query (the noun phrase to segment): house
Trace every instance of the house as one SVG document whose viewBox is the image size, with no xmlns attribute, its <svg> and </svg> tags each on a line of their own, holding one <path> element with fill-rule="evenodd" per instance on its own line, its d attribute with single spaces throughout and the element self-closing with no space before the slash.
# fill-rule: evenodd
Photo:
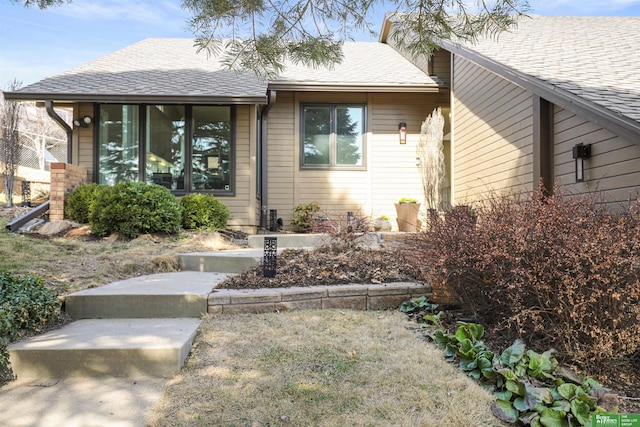
<svg viewBox="0 0 640 427">
<path fill-rule="evenodd" d="M 577 194 L 601 191 L 611 207 L 625 206 L 638 198 L 640 186 L 640 53 L 638 49 L 640 17 L 550 17 L 534 16 L 520 19 L 517 27 L 499 35 L 497 39 L 483 39 L 474 44 L 458 44 L 445 41 L 434 60 L 450 64 L 452 128 L 452 188 L 454 203 L 466 204 L 485 197 L 493 191 L 532 191 L 542 178 L 546 189 L 552 189 L 554 182 L 566 193 Z M 385 22 L 380 41 L 391 43 L 389 22 Z"/>
<path fill-rule="evenodd" d="M 177 195 L 201 191 L 218 196 L 232 210 L 231 226 L 251 231 L 267 227 L 272 209 L 288 225 L 294 206 L 316 200 L 324 210 L 336 213 L 356 212 L 362 215 L 396 217 L 393 205 L 403 195 L 422 199 L 422 186 L 415 154 L 421 123 L 437 106 L 450 118 L 445 153 L 451 203 L 470 204 L 493 191 L 534 189 L 541 178 L 549 189 L 555 181 L 568 192 L 581 193 L 603 190 L 611 204 L 635 200 L 640 179 L 640 56 L 635 47 L 640 18 L 558 17 L 523 17 L 516 29 L 472 45 L 442 41 L 442 48 L 429 60 L 409 58 L 393 45 L 391 21 L 384 21 L 379 43 L 345 42 L 343 62 L 332 69 L 314 69 L 290 64 L 278 78 L 263 82 L 250 73 L 226 72 L 216 58 L 197 53 L 189 39 L 148 39 L 57 76 L 51 77 L 6 95 L 8 99 L 41 101 L 55 120 L 57 106 L 73 106 L 76 125 L 68 130 L 68 162 L 52 165 L 52 181 L 61 183 L 60 189 L 52 192 L 51 217 L 59 220 L 65 190 L 84 180 L 107 183 L 123 180 L 141 180 L 164 185 Z M 399 124 L 406 124 L 406 143 L 399 138 Z"/>
</svg>

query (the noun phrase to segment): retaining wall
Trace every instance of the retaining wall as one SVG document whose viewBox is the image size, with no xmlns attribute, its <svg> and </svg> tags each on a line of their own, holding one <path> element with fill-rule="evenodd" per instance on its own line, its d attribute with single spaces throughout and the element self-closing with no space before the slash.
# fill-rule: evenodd
<svg viewBox="0 0 640 427">
<path fill-rule="evenodd" d="M 356 284 L 329 286 L 283 288 L 275 289 L 216 289 L 208 296 L 208 312 L 213 314 L 228 313 L 258 313 L 284 311 L 299 309 L 333 309 L 378 310 L 397 308 L 403 302 L 411 298 L 431 294 L 431 285 L 402 282 L 385 284 Z"/>
</svg>

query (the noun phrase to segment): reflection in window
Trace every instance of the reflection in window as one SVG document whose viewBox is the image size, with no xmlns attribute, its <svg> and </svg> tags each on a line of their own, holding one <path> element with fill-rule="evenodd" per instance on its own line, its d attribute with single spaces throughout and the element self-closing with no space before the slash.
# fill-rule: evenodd
<svg viewBox="0 0 640 427">
<path fill-rule="evenodd" d="M 364 106 L 318 105 L 303 106 L 303 133 L 302 137 L 303 145 L 303 166 L 323 166 L 327 167 L 332 166 L 348 167 L 353 166 L 363 166 Z"/>
<path fill-rule="evenodd" d="M 364 132 L 363 120 L 364 110 L 362 107 L 336 107 L 336 114 L 336 165 L 362 166 L 362 136 Z"/>
<path fill-rule="evenodd" d="M 232 173 L 231 167 L 232 145 L 231 108 L 227 106 L 193 106 L 192 170 L 191 190 L 213 190 L 232 191 L 231 179 Z"/>
<path fill-rule="evenodd" d="M 304 165 L 330 165 L 330 146 L 331 124 L 331 111 L 330 107 L 315 107 L 309 106 L 304 108 L 303 115 L 304 113 Z"/>
<path fill-rule="evenodd" d="M 139 117 L 137 105 L 100 105 L 100 126 L 99 151 L 100 155 L 99 166 L 99 183 L 112 185 L 119 182 L 138 180 L 139 158 Z"/>
<path fill-rule="evenodd" d="M 184 170 L 185 148 L 184 144 L 185 128 L 185 107 L 176 105 L 149 105 L 146 111 L 146 178 L 148 183 L 158 184 L 170 189 L 184 189 Z"/>
</svg>

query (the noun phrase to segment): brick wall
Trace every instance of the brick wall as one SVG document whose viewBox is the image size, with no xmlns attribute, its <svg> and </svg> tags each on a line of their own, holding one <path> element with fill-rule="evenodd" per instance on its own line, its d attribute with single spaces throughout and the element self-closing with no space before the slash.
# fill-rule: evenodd
<svg viewBox="0 0 640 427">
<path fill-rule="evenodd" d="M 51 181 L 50 202 L 49 217 L 51 221 L 60 221 L 64 219 L 64 205 L 68 192 L 74 188 L 84 183 L 88 182 L 88 172 L 86 168 L 64 163 L 51 163 Z"/>
</svg>

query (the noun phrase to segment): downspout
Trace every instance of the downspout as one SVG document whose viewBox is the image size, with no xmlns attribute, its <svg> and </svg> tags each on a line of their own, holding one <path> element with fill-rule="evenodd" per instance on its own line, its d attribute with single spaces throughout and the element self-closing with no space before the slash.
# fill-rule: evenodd
<svg viewBox="0 0 640 427">
<path fill-rule="evenodd" d="M 267 104 L 260 112 L 260 135 L 259 139 L 260 149 L 260 156 L 261 174 L 260 185 L 261 205 L 260 228 L 264 230 L 268 229 L 268 206 L 267 202 L 268 198 L 267 173 L 267 125 L 268 113 L 276 101 L 276 90 L 269 90 L 267 96 Z"/>
<path fill-rule="evenodd" d="M 73 130 L 55 111 L 53 107 L 53 102 L 50 100 L 45 100 L 45 107 L 48 114 L 66 133 L 67 137 L 67 163 L 72 164 L 72 140 Z"/>
</svg>

